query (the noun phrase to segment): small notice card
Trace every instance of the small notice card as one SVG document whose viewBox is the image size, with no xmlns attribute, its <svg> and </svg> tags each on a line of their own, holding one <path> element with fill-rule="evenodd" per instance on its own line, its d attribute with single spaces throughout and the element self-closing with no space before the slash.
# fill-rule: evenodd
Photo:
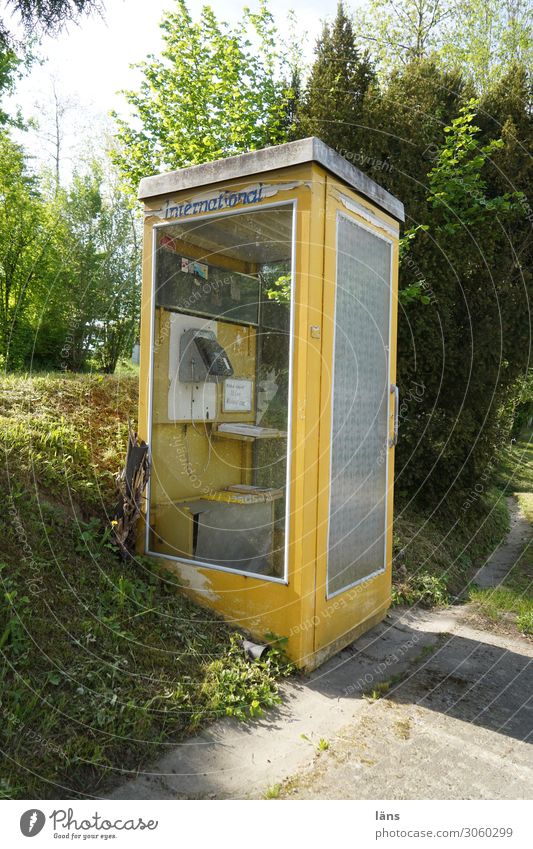
<svg viewBox="0 0 533 849">
<path fill-rule="evenodd" d="M 224 382 L 223 412 L 252 412 L 252 395 L 253 381 L 244 379 L 226 379 Z"/>
</svg>

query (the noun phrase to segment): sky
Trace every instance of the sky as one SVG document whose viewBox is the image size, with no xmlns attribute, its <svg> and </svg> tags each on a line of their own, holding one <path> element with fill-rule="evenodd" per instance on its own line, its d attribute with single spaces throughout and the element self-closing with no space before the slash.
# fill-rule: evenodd
<svg viewBox="0 0 533 849">
<path fill-rule="evenodd" d="M 53 77 L 58 96 L 70 106 L 65 116 L 65 168 L 68 173 L 81 139 L 96 135 L 103 127 L 110 109 L 121 111 L 125 101 L 118 93 L 122 88 L 137 88 L 139 73 L 130 68 L 131 64 L 141 61 L 150 53 L 158 53 L 161 45 L 161 33 L 158 25 L 164 11 L 174 6 L 173 0 L 103 0 L 105 10 L 103 18 L 96 15 L 81 18 L 77 24 L 71 24 L 57 36 L 43 38 L 39 48 L 39 55 L 46 60 L 18 84 L 16 93 L 9 105 L 19 104 L 25 117 L 35 116 L 40 119 L 41 131 L 19 137 L 37 160 L 47 155 L 48 145 L 43 137 L 46 131 L 44 114 L 51 106 Z M 331 19 L 335 14 L 338 0 L 270 0 L 269 7 L 275 17 L 280 32 L 285 33 L 287 10 L 292 7 L 296 15 L 299 33 L 306 33 L 305 43 L 309 60 L 324 19 Z M 243 6 L 248 5 L 253 9 L 258 7 L 258 0 L 209 0 L 211 6 L 219 19 L 234 23 L 238 20 Z M 198 17 L 203 3 L 189 0 L 188 6 L 194 18 Z"/>
</svg>

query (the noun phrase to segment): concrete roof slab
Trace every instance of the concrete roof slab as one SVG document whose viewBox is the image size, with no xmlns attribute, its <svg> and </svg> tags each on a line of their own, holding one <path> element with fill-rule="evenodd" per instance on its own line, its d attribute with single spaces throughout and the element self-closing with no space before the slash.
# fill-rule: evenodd
<svg viewBox="0 0 533 849">
<path fill-rule="evenodd" d="M 262 173 L 311 162 L 316 162 L 345 183 L 400 222 L 405 220 L 403 203 L 349 162 L 338 153 L 315 136 L 304 139 L 247 153 L 144 178 L 141 180 L 138 197 L 142 201 L 155 197 L 172 194 L 188 189 L 214 184 L 241 177 L 246 178 Z"/>
</svg>

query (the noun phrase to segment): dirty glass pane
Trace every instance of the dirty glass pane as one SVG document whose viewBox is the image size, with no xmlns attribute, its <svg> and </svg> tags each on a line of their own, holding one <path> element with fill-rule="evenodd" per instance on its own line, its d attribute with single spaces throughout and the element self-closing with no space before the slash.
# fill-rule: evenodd
<svg viewBox="0 0 533 849">
<path fill-rule="evenodd" d="M 337 275 L 333 383 L 333 402 L 328 561 L 328 596 L 333 594 L 384 568 L 387 442 L 389 330 L 391 245 L 345 216 L 339 215 L 337 225 Z"/>
<path fill-rule="evenodd" d="M 152 449 L 152 477 L 150 497 L 150 550 L 188 561 L 276 578 L 285 577 L 290 328 L 293 206 L 271 208 L 156 227 L 155 275 L 156 297 L 153 360 Z"/>
</svg>

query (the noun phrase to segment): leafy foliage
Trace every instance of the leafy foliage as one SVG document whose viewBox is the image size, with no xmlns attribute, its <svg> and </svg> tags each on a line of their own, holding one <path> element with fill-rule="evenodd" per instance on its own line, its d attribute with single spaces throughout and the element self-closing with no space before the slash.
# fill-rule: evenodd
<svg viewBox="0 0 533 849">
<path fill-rule="evenodd" d="M 41 34 L 53 34 L 58 32 L 66 22 L 76 20 L 80 14 L 102 10 L 102 4 L 97 0 L 38 0 L 7 0 L 5 12 L 18 16 L 23 25 L 27 35 Z M 12 44 L 16 39 L 9 31 L 4 15 L 0 20 L 0 41 L 4 46 Z"/>
<path fill-rule="evenodd" d="M 485 92 L 505 76 L 513 65 L 518 63 L 525 67 L 531 66 L 533 46 L 533 21 L 529 0 L 512 0 L 506 3 L 499 0 L 369 0 L 356 12 L 354 26 L 357 42 L 369 48 L 372 57 L 383 76 L 411 62 L 429 58 L 437 62 L 439 66 L 460 73 L 473 82 L 478 92 Z"/>
<path fill-rule="evenodd" d="M 439 576 L 430 574 L 422 569 L 408 580 L 394 585 L 392 595 L 392 603 L 412 606 L 416 604 L 423 607 L 443 606 L 449 603 L 449 597 L 447 592 L 445 579 Z"/>
<path fill-rule="evenodd" d="M 519 275 L 514 268 L 511 229 L 522 216 L 522 196 L 519 192 L 493 193 L 487 176 L 493 156 L 505 146 L 501 137 L 480 145 L 480 131 L 474 122 L 473 102 L 461 108 L 458 116 L 445 129 L 445 139 L 428 174 L 427 221 L 429 229 L 418 234 L 419 244 L 411 247 L 411 255 L 434 296 L 431 307 L 414 306 L 409 312 L 410 327 L 400 328 L 402 351 L 400 371 L 404 388 L 415 381 L 427 387 L 414 417 L 408 417 L 404 423 L 399 459 L 403 487 L 439 497 L 453 489 L 459 494 L 488 469 L 495 469 L 498 452 L 510 428 L 516 380 L 527 366 L 528 354 L 525 325 L 520 310 L 525 301 Z M 442 355 L 429 354 L 436 337 L 441 339 Z M 404 356 L 408 333 L 413 357 Z"/>
<path fill-rule="evenodd" d="M 21 147 L 13 143 L 5 131 L 0 136 L 0 247 L 0 366 L 6 368 L 20 366 L 31 347 L 31 314 L 35 297 L 42 294 L 43 270 L 48 270 L 53 251 L 54 221 L 39 194 L 35 178 L 29 173 Z"/>
<path fill-rule="evenodd" d="M 485 93 L 506 75 L 513 66 L 531 67 L 533 56 L 533 17 L 529 0 L 462 0 L 453 6 L 453 13 L 445 38 L 441 39 L 439 50 L 440 60 L 450 67 L 459 68 L 474 82 L 477 90 Z"/>
<path fill-rule="evenodd" d="M 234 28 L 218 21 L 211 8 L 203 6 L 199 22 L 194 21 L 184 0 L 177 0 L 176 10 L 166 13 L 161 24 L 165 45 L 160 58 L 151 57 L 139 65 L 143 77 L 139 91 L 124 92 L 132 114 L 129 120 L 115 114 L 119 144 L 114 159 L 131 188 L 135 191 L 141 178 L 147 175 L 211 160 L 285 141 L 288 133 L 287 116 L 291 109 L 292 88 L 283 78 L 284 71 L 291 80 L 291 72 L 279 50 L 272 16 L 263 1 L 257 13 L 244 8 L 241 20 Z"/>
<path fill-rule="evenodd" d="M 140 307 L 140 249 L 137 223 L 128 200 L 114 181 L 105 180 L 100 162 L 93 161 L 85 173 L 75 174 L 69 191 L 61 193 L 56 200 L 65 229 L 62 276 L 67 285 L 60 287 L 60 296 L 65 298 L 67 326 L 61 353 L 61 367 L 76 371 L 81 370 L 92 356 L 94 365 L 109 373 L 114 371 L 119 358 L 129 352 L 137 333 Z M 75 287 L 68 286 L 74 278 L 78 282 Z"/>
<path fill-rule="evenodd" d="M 398 354 L 398 375 L 402 404 L 401 436 L 397 450 L 396 488 L 400 499 L 410 495 L 437 505 L 442 497 L 462 502 L 463 494 L 480 479 L 493 476 L 512 424 L 519 383 L 527 372 L 530 347 L 527 317 L 531 283 L 531 209 L 525 197 L 531 192 L 531 159 L 526 153 L 531 144 L 530 86 L 525 70 L 516 65 L 478 101 L 474 100 L 473 72 L 460 73 L 434 53 L 434 59 L 424 58 L 451 24 L 445 3 L 391 3 L 379 0 L 367 31 L 380 42 L 383 9 L 397 16 L 398 25 L 412 28 L 411 47 L 387 68 L 380 66 L 381 79 L 372 81 L 361 98 L 355 89 L 358 119 L 346 121 L 347 80 L 352 79 L 356 46 L 337 42 L 337 51 L 323 51 L 320 42 L 299 113 L 298 133 L 304 134 L 304 127 L 315 126 L 326 140 L 404 202 L 408 221 L 400 243 L 400 304 Z M 423 27 L 427 15 L 426 45 L 414 50 L 414 23 Z M 347 32 L 345 12 L 341 6 L 331 32 Z M 321 89 L 314 80 L 329 81 Z M 320 98 L 327 98 L 327 116 Z"/>
<path fill-rule="evenodd" d="M 496 151 L 504 147 L 503 139 L 493 139 L 483 146 L 477 140 L 481 129 L 473 124 L 477 102 L 472 100 L 460 109 L 459 116 L 443 129 L 447 138 L 438 153 L 435 166 L 428 173 L 430 192 L 428 203 L 440 213 L 439 229 L 446 235 L 453 236 L 462 228 L 475 228 L 493 220 L 495 216 L 504 216 L 517 210 L 517 200 L 523 200 L 523 193 L 512 193 L 489 198 L 483 172 L 484 164 L 490 160 Z"/>
<path fill-rule="evenodd" d="M 25 71 L 31 66 L 33 59 L 31 52 L 30 46 L 26 45 L 17 52 L 12 48 L 6 45 L 1 44 L 2 37 L 0 28 L 0 99 L 13 94 L 15 90 L 16 82 L 23 76 Z M 14 116 L 0 106 L 0 128 L 5 127 L 14 126 L 20 128 L 25 126 L 19 110 Z"/>
<path fill-rule="evenodd" d="M 80 371 L 92 360 L 93 366 L 108 372 L 114 371 L 119 358 L 128 353 L 137 334 L 140 305 L 140 252 L 136 221 L 128 199 L 113 181 L 105 178 L 100 163 L 93 161 L 85 172 L 75 174 L 69 190 L 48 186 L 28 171 L 23 151 L 5 133 L 0 136 L 0 194 L 6 199 L 0 211 L 0 365 L 5 368 L 44 367 Z"/>
<path fill-rule="evenodd" d="M 440 43 L 442 35 L 454 13 L 456 4 L 450 0 L 371 0 L 357 12 L 355 27 L 357 38 L 365 43 L 370 43 L 372 52 L 383 71 L 389 71 L 394 67 L 427 57 Z"/>
</svg>

